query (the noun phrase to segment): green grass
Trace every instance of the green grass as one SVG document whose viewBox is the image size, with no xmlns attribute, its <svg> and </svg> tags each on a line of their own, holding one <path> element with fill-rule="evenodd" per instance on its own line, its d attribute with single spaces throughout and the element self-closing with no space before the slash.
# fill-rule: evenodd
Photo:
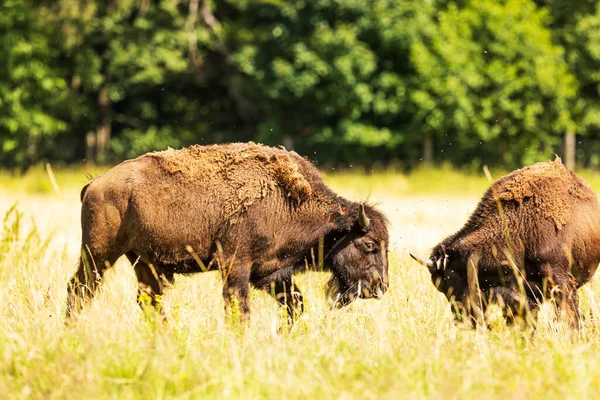
<svg viewBox="0 0 600 400">
<path fill-rule="evenodd" d="M 3 190 L 14 193 L 20 193 L 32 195 L 47 194 L 54 194 L 55 190 L 44 165 L 38 165 L 30 169 L 24 174 L 18 174 L 4 170 L 0 170 L 0 190 Z M 72 168 L 60 167 L 50 167 L 55 178 L 59 191 L 80 189 L 88 180 L 87 176 L 96 176 L 109 169 L 105 167 L 91 167 Z"/>
<path fill-rule="evenodd" d="M 375 171 L 369 174 L 357 173 L 350 170 L 346 171 L 326 174 L 326 181 L 333 186 L 369 195 L 373 193 L 384 193 L 388 196 L 423 195 L 443 194 L 453 196 L 477 193 L 483 193 L 489 185 L 483 173 L 479 175 L 470 175 L 462 173 L 449 167 L 435 168 L 423 167 L 406 174 L 394 171 Z"/>
<path fill-rule="evenodd" d="M 0 222 L 0 398 L 33 399 L 55 399 L 264 398 L 298 399 L 497 398 L 594 398 L 600 396 L 600 379 L 596 378 L 600 365 L 600 288 L 596 279 L 580 290 L 582 308 L 587 317 L 580 335 L 573 334 L 561 323 L 554 321 L 550 307 L 543 306 L 536 334 L 502 325 L 497 311 L 492 314 L 493 330 L 475 331 L 454 325 L 447 302 L 432 286 L 426 270 L 409 259 L 406 248 L 425 252 L 444 235 L 458 229 L 487 185 L 483 176 L 469 176 L 446 170 L 421 170 L 407 176 L 390 173 L 374 173 L 369 176 L 345 173 L 326 177 L 333 187 L 351 197 L 371 193 L 390 217 L 393 237 L 400 238 L 401 246 L 392 247 L 389 272 L 391 287 L 382 300 L 359 300 L 343 310 L 329 310 L 323 291 L 328 274 L 315 272 L 297 277 L 305 296 L 308 309 L 288 336 L 276 333 L 281 320 L 275 302 L 262 292 L 251 292 L 252 322 L 241 336 L 225 324 L 220 278 L 214 273 L 178 278 L 163 300 L 170 321 L 166 326 L 144 316 L 136 303 L 136 279 L 129 264 L 122 259 L 108 274 L 97 298 L 73 325 L 65 326 L 63 316 L 68 278 L 74 272 L 79 240 L 79 198 L 75 188 L 86 179 L 82 171 L 55 171 L 60 187 L 74 189 L 57 197 L 51 191 L 24 193 L 27 188 L 9 180 L 10 190 L 0 190 L 0 218 L 7 213 L 16 198 L 20 203 Z M 457 186 L 469 189 L 465 200 Z M 600 181 L 590 173 L 593 185 Z"/>
</svg>

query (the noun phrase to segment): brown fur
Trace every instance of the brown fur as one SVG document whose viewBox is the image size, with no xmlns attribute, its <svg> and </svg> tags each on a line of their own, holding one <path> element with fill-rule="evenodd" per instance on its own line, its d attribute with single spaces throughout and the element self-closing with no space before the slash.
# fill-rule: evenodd
<svg viewBox="0 0 600 400">
<path fill-rule="evenodd" d="M 332 270 L 335 301 L 343 305 L 356 297 L 375 297 L 387 289 L 387 254 L 388 236 L 385 217 L 369 205 L 363 206 L 371 223 L 366 233 L 359 224 L 361 205 L 338 197 L 326 187 L 315 167 L 296 153 L 252 143 L 235 143 L 222 145 L 202 146 L 152 153 L 124 162 L 86 184 L 82 190 L 82 258 L 78 271 L 69 284 L 68 313 L 78 308 L 82 300 L 93 293 L 105 269 L 124 253 L 134 265 L 140 284 L 140 292 L 149 293 L 154 301 L 163 290 L 161 275 L 171 282 L 175 273 L 199 272 L 205 267 L 220 268 L 224 279 L 224 295 L 227 306 L 233 295 L 239 303 L 244 317 L 248 314 L 247 294 L 249 285 L 272 292 L 281 304 L 287 305 L 290 316 L 301 309 L 302 297 L 292 281 L 292 274 L 305 269 L 305 260 L 311 260 L 311 248 L 316 252 L 320 236 L 324 238 L 326 266 Z"/>
<path fill-rule="evenodd" d="M 548 296 L 565 305 L 573 324 L 580 319 L 576 289 L 590 280 L 594 274 L 600 261 L 600 208 L 595 194 L 583 179 L 565 168 L 558 157 L 552 162 L 539 163 L 517 170 L 495 182 L 488 190 L 463 228 L 443 241 L 433 249 L 430 259 L 435 265 L 431 270 L 433 282 L 448 298 L 464 306 L 473 295 L 469 293 L 466 270 L 466 266 L 470 257 L 476 257 L 479 283 L 484 299 L 498 299 L 510 308 L 507 312 L 515 314 L 524 305 L 535 310 L 540 301 Z M 518 301 L 521 284 L 525 289 L 526 299 Z M 438 259 L 442 268 L 437 268 Z"/>
<path fill-rule="evenodd" d="M 502 201 L 515 201 L 521 204 L 526 199 L 533 199 L 536 210 L 543 217 L 553 220 L 558 230 L 565 225 L 570 217 L 570 207 L 568 203 L 570 198 L 585 200 L 596 197 L 587 183 L 566 169 L 557 156 L 554 162 L 538 163 L 518 170 L 509 175 L 510 179 L 503 179 L 496 182 L 493 186 L 493 190 Z"/>
<path fill-rule="evenodd" d="M 160 168 L 181 180 L 193 184 L 200 184 L 218 191 L 214 195 L 223 199 L 224 203 L 224 218 L 229 219 L 231 223 L 235 222 L 235 215 L 251 206 L 256 201 L 265 197 L 277 187 L 281 188 L 286 196 L 292 197 L 299 202 L 306 200 L 312 191 L 310 184 L 303 175 L 299 173 L 297 164 L 293 162 L 289 155 L 277 149 L 257 145 L 235 144 L 225 147 L 221 147 L 219 152 L 214 152 L 214 146 L 192 146 L 186 149 L 178 150 L 170 149 L 162 152 L 150 153 L 141 157 L 150 157 L 156 160 Z M 223 181 L 231 180 L 235 177 L 232 185 L 221 185 Z"/>
</svg>

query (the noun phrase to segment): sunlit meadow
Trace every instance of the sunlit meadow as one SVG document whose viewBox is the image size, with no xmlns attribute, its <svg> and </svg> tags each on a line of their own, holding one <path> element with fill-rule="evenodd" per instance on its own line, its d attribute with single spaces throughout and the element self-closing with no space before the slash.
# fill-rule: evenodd
<svg viewBox="0 0 600 400">
<path fill-rule="evenodd" d="M 74 324 L 65 327 L 63 316 L 67 281 L 75 269 L 81 237 L 79 222 L 79 189 L 86 179 L 84 170 L 56 170 L 56 188 L 42 167 L 20 178 L 0 173 L 0 398 L 147 399 L 173 398 L 366 399 L 429 398 L 596 398 L 600 393 L 600 288 L 597 278 L 580 290 L 586 322 L 579 335 L 554 321 L 550 306 L 543 306 L 537 333 L 504 326 L 493 314 L 491 330 L 475 331 L 454 325 L 446 299 L 432 287 L 427 270 L 410 259 L 408 251 L 426 255 L 434 244 L 462 226 L 488 184 L 483 174 L 464 175 L 449 169 L 419 170 L 409 175 L 392 172 L 366 174 L 352 171 L 327 175 L 327 183 L 349 199 L 377 202 L 391 222 L 390 289 L 381 300 L 360 300 L 341 310 L 330 310 L 322 291 L 329 274 L 313 272 L 297 277 L 306 299 L 306 311 L 290 334 L 277 334 L 281 319 L 275 302 L 262 292 L 253 291 L 251 299 L 252 324 L 240 335 L 225 323 L 219 276 L 214 272 L 188 277 L 179 276 L 163 300 L 170 321 L 166 326 L 143 314 L 136 303 L 136 280 L 131 267 L 124 258 L 107 274 L 99 295 Z M 586 171 L 583 176 L 600 191 L 600 176 Z"/>
</svg>

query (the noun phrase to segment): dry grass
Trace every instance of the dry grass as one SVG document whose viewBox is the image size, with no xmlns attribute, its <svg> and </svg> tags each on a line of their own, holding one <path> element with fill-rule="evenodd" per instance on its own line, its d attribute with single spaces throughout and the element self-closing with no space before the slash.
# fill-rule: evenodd
<svg viewBox="0 0 600 400">
<path fill-rule="evenodd" d="M 144 316 L 135 302 L 136 284 L 130 265 L 123 259 L 108 273 L 100 295 L 73 326 L 64 327 L 62 315 L 66 296 L 65 285 L 75 266 L 80 237 L 78 188 L 85 179 L 82 173 L 57 172 L 57 181 L 62 193 L 59 198 L 51 189 L 37 193 L 9 184 L 0 188 L 0 216 L 4 216 L 14 202 L 22 213 L 19 237 L 15 237 L 14 212 L 0 230 L 0 333 L 0 398 L 244 398 L 333 398 L 337 399 L 458 398 L 593 398 L 600 393 L 600 381 L 595 375 L 600 366 L 599 314 L 600 290 L 596 279 L 581 290 L 582 307 L 588 319 L 580 336 L 571 334 L 562 323 L 553 322 L 549 306 L 542 309 L 540 327 L 536 335 L 497 323 L 491 331 L 469 331 L 453 325 L 446 299 L 434 289 L 424 268 L 409 260 L 408 251 L 427 254 L 431 246 L 463 224 L 486 185 L 483 179 L 441 172 L 406 177 L 394 174 L 328 176 L 331 186 L 352 199 L 367 197 L 379 203 L 391 220 L 393 244 L 390 267 L 391 288 L 381 301 L 358 301 L 343 310 L 329 310 L 322 291 L 328 274 L 310 273 L 297 278 L 307 300 L 307 311 L 289 336 L 276 334 L 280 320 L 275 302 L 261 292 L 252 292 L 252 324 L 241 337 L 225 325 L 219 277 L 214 273 L 179 278 L 163 300 L 171 321 L 165 327 Z M 413 188 L 448 187 L 453 180 L 453 196 Z M 461 193 L 457 188 L 471 188 Z"/>
</svg>

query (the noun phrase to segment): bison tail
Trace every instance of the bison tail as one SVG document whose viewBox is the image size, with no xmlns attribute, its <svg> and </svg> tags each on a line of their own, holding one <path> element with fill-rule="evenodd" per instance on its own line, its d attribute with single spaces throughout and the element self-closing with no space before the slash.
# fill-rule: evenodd
<svg viewBox="0 0 600 400">
<path fill-rule="evenodd" d="M 89 180 L 89 181 L 85 183 L 81 190 L 80 195 L 80 201 L 83 201 L 84 196 L 88 188 L 92 181 L 93 180 Z"/>
</svg>

